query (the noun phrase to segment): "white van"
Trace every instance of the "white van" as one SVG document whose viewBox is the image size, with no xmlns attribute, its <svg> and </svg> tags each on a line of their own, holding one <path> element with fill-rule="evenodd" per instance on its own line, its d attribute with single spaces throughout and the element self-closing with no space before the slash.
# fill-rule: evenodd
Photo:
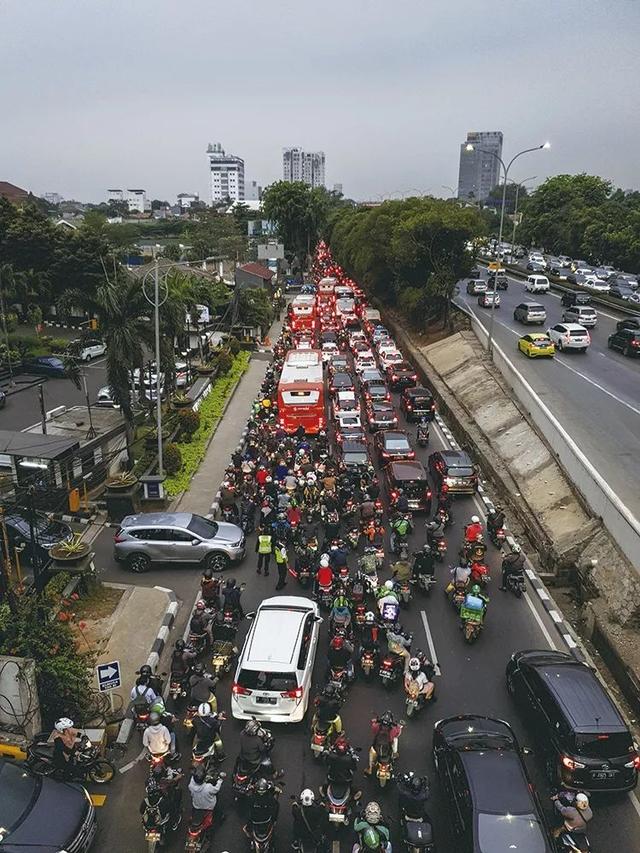
<svg viewBox="0 0 640 853">
<path fill-rule="evenodd" d="M 527 277 L 525 285 L 525 290 L 529 292 L 548 292 L 550 289 L 550 284 L 548 278 L 542 275 L 531 275 Z"/>
<path fill-rule="evenodd" d="M 267 722 L 299 722 L 304 718 L 310 698 L 312 676 L 318 641 L 320 618 L 317 604 L 308 598 L 295 596 L 277 596 L 262 601 L 255 613 L 246 616 L 253 620 L 240 655 L 232 690 L 231 705 L 233 717 L 237 719 L 255 718 Z"/>
</svg>

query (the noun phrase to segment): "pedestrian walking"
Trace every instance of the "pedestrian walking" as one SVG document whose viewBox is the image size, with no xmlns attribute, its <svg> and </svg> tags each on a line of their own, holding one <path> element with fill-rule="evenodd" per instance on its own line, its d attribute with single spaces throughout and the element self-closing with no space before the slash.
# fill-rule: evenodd
<svg viewBox="0 0 640 853">
<path fill-rule="evenodd" d="M 261 529 L 256 541 L 256 552 L 258 555 L 257 574 L 262 574 L 263 569 L 265 577 L 269 575 L 269 570 L 271 554 L 273 549 L 272 537 L 265 525 Z"/>
<path fill-rule="evenodd" d="M 274 554 L 278 573 L 278 581 L 276 587 L 276 591 L 281 589 L 287 584 L 288 561 L 288 557 L 286 547 L 282 540 L 277 540 L 274 550 Z"/>
</svg>

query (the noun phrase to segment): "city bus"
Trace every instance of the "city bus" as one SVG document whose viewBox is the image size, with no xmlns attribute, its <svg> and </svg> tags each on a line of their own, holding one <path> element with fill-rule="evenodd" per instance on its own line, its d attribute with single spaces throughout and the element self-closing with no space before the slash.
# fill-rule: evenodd
<svg viewBox="0 0 640 853">
<path fill-rule="evenodd" d="M 288 311 L 290 327 L 292 332 L 309 331 L 315 332 L 317 323 L 316 297 L 312 295 L 297 295 L 292 301 L 289 306 Z"/>
<path fill-rule="evenodd" d="M 312 435 L 326 428 L 324 381 L 321 350 L 290 350 L 285 359 L 278 386 L 278 422 L 280 427 L 290 434 L 294 433 L 301 424 L 304 428 L 306 433 Z"/>
<path fill-rule="evenodd" d="M 318 284 L 318 297 L 322 299 L 328 299 L 335 300 L 335 288 L 338 281 L 332 277 L 323 277 Z"/>
</svg>

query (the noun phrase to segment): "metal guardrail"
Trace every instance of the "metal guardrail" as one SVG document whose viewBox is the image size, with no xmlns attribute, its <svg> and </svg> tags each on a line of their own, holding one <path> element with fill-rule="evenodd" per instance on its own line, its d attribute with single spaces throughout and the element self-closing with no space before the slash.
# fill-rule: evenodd
<svg viewBox="0 0 640 853">
<path fill-rule="evenodd" d="M 619 300 L 614 297 L 607 297 L 597 293 L 589 289 L 578 286 L 573 286 L 567 282 L 563 282 L 551 274 L 546 272 L 541 274 L 545 274 L 554 290 L 562 292 L 583 292 L 590 296 L 591 302 L 611 308 L 629 316 L 640 317 L 640 305 L 635 309 L 629 307 L 623 304 L 623 300 Z M 505 271 L 515 277 L 525 279 L 532 274 L 519 268 L 509 264 L 502 263 Z M 477 262 L 488 267 L 488 264 L 495 261 L 482 258 Z"/>
</svg>

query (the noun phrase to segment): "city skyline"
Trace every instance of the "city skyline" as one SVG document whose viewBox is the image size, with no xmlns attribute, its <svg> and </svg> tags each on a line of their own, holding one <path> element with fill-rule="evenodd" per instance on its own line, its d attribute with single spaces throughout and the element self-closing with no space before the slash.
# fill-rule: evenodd
<svg viewBox="0 0 640 853">
<path fill-rule="evenodd" d="M 457 184 L 459 144 L 470 128 L 499 127 L 506 137 L 505 155 L 551 139 L 553 146 L 537 170 L 540 182 L 549 174 L 586 172 L 598 174 L 625 188 L 637 184 L 637 158 L 630 143 L 640 132 L 640 114 L 627 106 L 635 101 L 634 34 L 640 30 L 640 3 L 581 0 L 521 2 L 515 15 L 511 4 L 490 0 L 482 6 L 462 0 L 454 12 L 443 0 L 425 4 L 407 0 L 396 9 L 376 0 L 342 4 L 329 0 L 319 17 L 305 7 L 291 17 L 289 3 L 279 0 L 267 8 L 251 0 L 240 10 L 228 5 L 216 10 L 203 0 L 190 0 L 176 24 L 174 6 L 165 0 L 84 4 L 63 0 L 47 9 L 46 21 L 36 0 L 5 4 L 0 42 L 4 74 L 3 107 L 7 119 L 0 142 L 1 178 L 38 193 L 57 192 L 66 197 L 100 202 L 105 187 L 144 186 L 151 198 L 172 198 L 187 186 L 209 199 L 209 173 L 201 149 L 208 139 L 218 139 L 245 160 L 247 173 L 263 187 L 282 177 L 281 147 L 293 143 L 309 151 L 324 150 L 328 166 L 325 184 L 343 183 L 345 195 L 358 199 L 418 192 L 446 195 L 441 186 Z M 219 42 L 214 64 L 208 41 L 213 24 L 222 31 L 244 32 L 242 67 L 235 62 L 233 42 Z M 51 61 L 52 31 L 64 61 Z M 189 44 L 190 63 L 179 62 L 179 44 Z M 577 56 L 589 56 L 589 64 L 574 61 Z M 594 119 L 584 134 L 584 116 Z"/>
</svg>

